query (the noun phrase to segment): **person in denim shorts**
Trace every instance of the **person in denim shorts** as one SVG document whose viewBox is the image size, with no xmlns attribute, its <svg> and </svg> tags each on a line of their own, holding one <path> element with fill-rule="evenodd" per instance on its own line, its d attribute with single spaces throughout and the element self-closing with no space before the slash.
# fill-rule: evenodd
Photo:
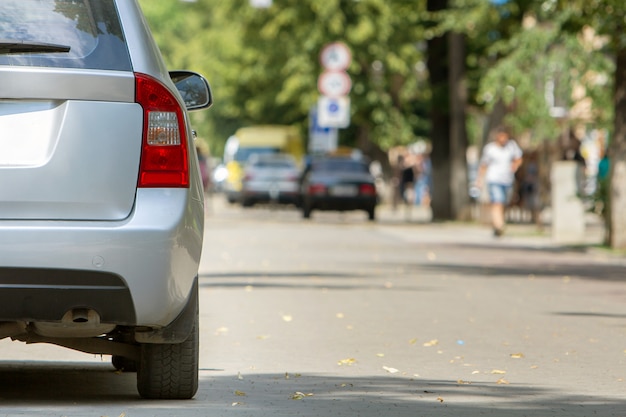
<svg viewBox="0 0 626 417">
<path fill-rule="evenodd" d="M 504 127 L 499 127 L 495 132 L 495 137 L 493 141 L 489 143 L 484 147 L 480 163 L 477 181 L 477 186 L 481 187 L 486 184 L 491 205 L 491 216 L 492 224 L 495 236 L 501 236 L 503 232 L 505 223 L 504 212 L 505 208 L 509 201 L 515 173 L 522 163 L 522 151 L 515 141 L 511 139 L 508 129 Z"/>
</svg>

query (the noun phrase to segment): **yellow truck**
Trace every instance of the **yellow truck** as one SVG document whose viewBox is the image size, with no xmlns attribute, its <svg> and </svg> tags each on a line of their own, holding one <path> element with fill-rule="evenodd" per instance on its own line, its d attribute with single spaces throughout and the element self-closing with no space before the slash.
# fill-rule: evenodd
<svg viewBox="0 0 626 417">
<path fill-rule="evenodd" d="M 301 165 L 305 150 L 303 140 L 297 128 L 291 126 L 277 125 L 260 125 L 258 126 L 242 127 L 236 131 L 234 135 L 228 138 L 225 145 L 223 161 L 227 170 L 227 177 L 224 184 L 224 188 L 228 201 L 232 203 L 238 202 L 240 198 L 244 166 L 251 155 L 273 153 L 291 154 Z"/>
</svg>

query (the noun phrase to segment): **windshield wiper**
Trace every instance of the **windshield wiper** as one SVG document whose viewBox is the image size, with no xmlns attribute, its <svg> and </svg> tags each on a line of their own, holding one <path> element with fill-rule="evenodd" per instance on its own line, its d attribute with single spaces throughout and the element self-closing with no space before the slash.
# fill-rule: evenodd
<svg viewBox="0 0 626 417">
<path fill-rule="evenodd" d="M 17 40 L 7 39 L 0 39 L 0 54 L 12 54 L 35 53 L 65 53 L 70 51 L 70 46 L 55 44 Z"/>
</svg>

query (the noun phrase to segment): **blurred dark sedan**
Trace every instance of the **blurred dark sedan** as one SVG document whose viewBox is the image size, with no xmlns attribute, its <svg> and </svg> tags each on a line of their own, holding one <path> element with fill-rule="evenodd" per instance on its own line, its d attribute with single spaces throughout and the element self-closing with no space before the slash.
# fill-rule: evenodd
<svg viewBox="0 0 626 417">
<path fill-rule="evenodd" d="M 302 208 L 303 218 L 310 218 L 312 210 L 332 210 L 336 211 L 363 210 L 367 212 L 369 220 L 375 220 L 375 210 L 378 199 L 374 178 L 369 171 L 369 165 L 365 159 L 346 156 L 329 156 L 313 159 L 304 172 L 301 186 Z"/>
</svg>

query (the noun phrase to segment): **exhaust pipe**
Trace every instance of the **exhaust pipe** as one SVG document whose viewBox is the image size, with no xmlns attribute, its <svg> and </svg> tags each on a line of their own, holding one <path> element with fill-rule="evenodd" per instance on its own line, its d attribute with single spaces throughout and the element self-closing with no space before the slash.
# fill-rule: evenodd
<svg viewBox="0 0 626 417">
<path fill-rule="evenodd" d="M 46 337 L 95 337 L 112 331 L 116 326 L 115 324 L 101 323 L 100 315 L 95 310 L 87 308 L 75 308 L 66 312 L 60 322 L 37 322 L 33 323 L 34 330 L 38 335 Z"/>
<path fill-rule="evenodd" d="M 90 320 L 89 313 L 94 310 L 89 310 L 84 308 L 76 308 L 78 309 L 73 309 L 71 312 L 71 321 L 74 323 L 88 323 Z M 92 317 L 95 316 L 96 319 L 99 324 L 99 315 L 94 311 Z"/>
</svg>

